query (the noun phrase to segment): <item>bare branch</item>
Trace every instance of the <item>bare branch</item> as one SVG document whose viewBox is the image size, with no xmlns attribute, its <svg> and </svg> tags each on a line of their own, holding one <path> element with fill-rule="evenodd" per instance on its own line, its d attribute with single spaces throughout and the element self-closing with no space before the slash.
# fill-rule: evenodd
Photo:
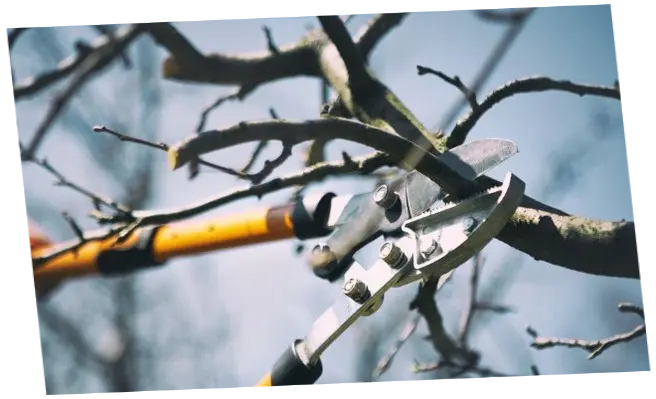
<svg viewBox="0 0 656 399">
<path fill-rule="evenodd" d="M 267 140 L 261 140 L 258 144 L 246 165 L 241 169 L 241 173 L 248 173 L 261 154 L 267 147 L 270 142 Z M 280 119 L 274 108 L 270 108 L 269 111 L 270 117 L 275 120 Z"/>
<path fill-rule="evenodd" d="M 419 373 L 444 370 L 449 372 L 451 378 L 456 378 L 462 375 L 469 373 L 475 374 L 481 377 L 504 377 L 509 375 L 500 373 L 488 368 L 476 366 L 461 366 L 445 360 L 441 360 L 433 363 L 420 363 L 415 361 L 412 368 L 413 372 Z"/>
<path fill-rule="evenodd" d="M 336 16 L 320 16 L 318 18 L 324 31 L 336 47 L 338 52 L 346 67 L 348 75 L 348 84 L 353 96 L 357 98 L 359 96 L 373 84 L 373 82 L 366 68 L 365 63 L 360 51 L 356 46 L 346 28 L 340 18 Z"/>
<path fill-rule="evenodd" d="M 55 69 L 34 77 L 30 77 L 14 85 L 14 97 L 16 101 L 35 94 L 66 77 L 79 70 L 90 69 L 100 70 L 110 61 L 105 58 L 113 58 L 123 53 L 124 49 L 136 36 L 140 32 L 136 26 L 121 28 L 121 29 L 108 35 L 99 37 L 89 45 L 81 46 L 77 46 L 76 53 L 61 61 Z M 94 59 L 87 62 L 89 58 Z M 85 72 L 79 72 L 81 75 Z"/>
<path fill-rule="evenodd" d="M 106 133 L 111 135 L 122 141 L 134 143 L 164 151 L 169 151 L 170 147 L 169 145 L 161 142 L 153 142 L 124 134 L 103 126 L 94 126 L 93 129 L 95 133 Z M 224 167 L 195 157 L 194 161 L 201 165 L 206 166 L 224 173 L 249 180 L 251 175 L 243 174 L 230 168 Z"/>
<path fill-rule="evenodd" d="M 388 14 L 380 14 L 371 19 L 368 24 L 355 35 L 354 39 L 358 46 L 362 57 L 366 60 L 368 60 L 373 50 L 383 37 L 388 34 L 391 30 L 400 25 L 409 14 L 407 13 L 390 13 Z"/>
<path fill-rule="evenodd" d="M 386 371 L 387 371 L 393 360 L 401 348 L 412 335 L 415 331 L 421 319 L 420 315 L 416 313 L 412 313 L 408 321 L 405 323 L 399 336 L 393 345 L 383 357 L 379 360 L 373 372 L 373 377 L 376 378 L 382 375 Z"/>
<path fill-rule="evenodd" d="M 520 79 L 508 83 L 494 90 L 480 103 L 478 107 L 473 108 L 468 115 L 458 122 L 452 131 L 446 145 L 452 148 L 463 143 L 470 132 L 481 117 L 495 105 L 504 100 L 517 94 L 550 91 L 562 91 L 567 92 L 581 96 L 591 95 L 620 100 L 620 93 L 619 88 L 587 85 L 574 83 L 566 80 L 555 80 L 545 77 L 532 77 L 528 78 Z"/>
<path fill-rule="evenodd" d="M 518 21 L 508 29 L 488 56 L 486 61 L 480 69 L 473 83 L 468 85 L 470 93 L 477 93 L 490 76 L 514 42 L 522 30 L 525 23 L 528 18 L 532 13 L 532 9 L 528 9 L 522 19 Z M 440 123 L 433 131 L 441 132 L 448 127 L 468 102 L 470 95 L 460 101 L 457 101 L 445 115 Z M 417 158 L 423 157 L 420 151 L 414 150 L 405 157 L 409 163 L 414 164 L 418 162 Z M 423 150 L 430 143 L 421 143 L 420 146 Z M 450 142 L 446 141 L 447 148 L 453 148 L 448 146 Z"/>
<path fill-rule="evenodd" d="M 478 103 L 476 97 L 476 93 L 469 90 L 464 84 L 458 76 L 450 77 L 443 73 L 427 67 L 417 65 L 417 71 L 420 76 L 427 74 L 431 74 L 437 76 L 446 82 L 452 85 L 461 91 L 466 98 L 473 110 L 478 107 Z"/>
<path fill-rule="evenodd" d="M 467 299 L 466 305 L 461 317 L 458 336 L 458 342 L 460 346 L 466 346 L 467 336 L 469 332 L 469 327 L 475 311 L 477 302 L 477 293 L 479 282 L 479 278 L 480 272 L 484 264 L 484 261 L 478 253 L 472 260 L 473 264 L 470 279 L 470 284 L 469 295 Z"/>
<path fill-rule="evenodd" d="M 196 130 L 197 133 L 201 133 L 205 128 L 206 120 L 210 113 L 227 101 L 232 101 L 237 100 L 242 101 L 245 94 L 241 88 L 235 92 L 231 94 L 219 97 L 217 100 L 208 107 L 202 111 L 199 123 L 198 124 Z"/>
<path fill-rule="evenodd" d="M 88 82 L 90 78 L 106 68 L 123 50 L 126 46 L 134 40 L 141 32 L 139 25 L 132 25 L 119 30 L 114 40 L 108 40 L 96 48 L 81 62 L 69 84 L 53 99 L 44 119 L 39 125 L 31 141 L 25 150 L 26 158 L 33 157 L 48 131 L 68 103 L 79 90 Z"/>
<path fill-rule="evenodd" d="M 179 169 L 196 157 L 211 152 L 223 149 L 236 145 L 265 139 L 281 141 L 293 145 L 306 141 L 318 139 L 344 139 L 368 146 L 387 153 L 401 161 L 399 154 L 404 154 L 412 148 L 416 148 L 415 144 L 403 138 L 372 126 L 353 121 L 335 118 L 295 122 L 279 120 L 257 122 L 243 122 L 224 129 L 204 132 L 200 135 L 194 135 L 169 149 L 169 163 L 172 169 Z M 436 181 L 448 191 L 455 192 L 462 191 L 460 187 L 467 186 L 473 190 L 475 185 L 448 167 L 439 159 L 435 156 L 425 156 L 417 167 L 420 171 Z"/>
<path fill-rule="evenodd" d="M 279 55 L 280 51 L 273 38 L 271 30 L 268 26 L 263 26 L 263 30 L 266 38 L 267 44 L 267 48 L 271 54 L 275 55 Z"/>
<path fill-rule="evenodd" d="M 77 184 L 70 181 L 50 164 L 46 159 L 38 159 L 34 158 L 29 161 L 36 164 L 57 178 L 56 185 L 69 188 L 85 196 L 91 200 L 96 210 L 99 210 L 101 204 L 102 205 L 114 210 L 118 213 L 123 216 L 129 215 L 131 211 L 128 207 L 115 201 L 108 197 L 94 193 L 84 188 Z"/>
<path fill-rule="evenodd" d="M 62 212 L 62 216 L 69 225 L 80 242 L 84 242 L 84 235 L 83 231 L 71 215 L 66 212 Z"/>
<path fill-rule="evenodd" d="M 631 341 L 646 334 L 646 325 L 643 323 L 632 330 L 632 331 L 616 335 L 605 339 L 589 341 L 579 339 L 563 338 L 551 338 L 539 336 L 533 328 L 527 326 L 527 333 L 534 339 L 530 346 L 534 348 L 540 350 L 559 346 L 571 348 L 578 348 L 586 350 L 590 353 L 587 359 L 591 360 L 599 356 L 607 349 L 620 343 Z M 621 312 L 638 314 L 644 321 L 644 312 L 642 308 L 632 304 L 620 303 L 618 308 Z"/>
<path fill-rule="evenodd" d="M 432 277 L 429 280 L 420 286 L 418 293 L 411 305 L 411 309 L 417 309 L 418 313 L 423 317 L 427 324 L 429 332 L 429 338 L 434 348 L 440 355 L 442 359 L 448 362 L 463 362 L 470 364 L 477 362 L 478 355 L 462 347 L 454 340 L 449 335 L 444 327 L 441 315 L 435 301 L 435 295 L 438 283 L 438 278 Z"/>
<path fill-rule="evenodd" d="M 93 25 L 93 28 L 101 34 L 106 36 L 110 41 L 115 41 L 113 34 L 115 29 L 109 25 Z M 120 55 L 122 62 L 126 70 L 132 67 L 132 63 L 128 55 L 124 49 Z"/>
</svg>

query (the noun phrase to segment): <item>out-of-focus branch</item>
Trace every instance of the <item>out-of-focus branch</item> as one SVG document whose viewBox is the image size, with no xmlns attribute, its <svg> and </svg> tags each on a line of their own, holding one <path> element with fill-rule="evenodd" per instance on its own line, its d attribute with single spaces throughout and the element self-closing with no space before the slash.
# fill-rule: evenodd
<svg viewBox="0 0 656 399">
<path fill-rule="evenodd" d="M 409 14 L 407 13 L 390 13 L 386 14 L 380 14 L 371 19 L 368 24 L 355 34 L 354 40 L 357 44 L 362 57 L 366 60 L 368 60 L 373 50 L 383 37 L 396 27 L 398 27 Z"/>
<path fill-rule="evenodd" d="M 124 215 L 128 215 L 132 211 L 127 207 L 106 196 L 97 194 L 69 180 L 61 173 L 57 170 L 45 159 L 38 159 L 34 158 L 30 161 L 36 164 L 54 176 L 57 180 L 55 185 L 69 188 L 85 196 L 91 200 L 96 210 L 100 212 L 100 206 L 103 205 L 114 210 L 118 213 Z"/>
<path fill-rule="evenodd" d="M 438 282 L 438 278 L 432 277 L 425 283 L 420 286 L 418 293 L 411 305 L 411 309 L 416 309 L 426 322 L 429 330 L 429 338 L 432 344 L 435 349 L 445 361 L 458 363 L 462 362 L 470 364 L 475 363 L 478 357 L 476 353 L 468 351 L 449 335 L 444 327 L 442 318 L 436 303 L 435 298 Z"/>
<path fill-rule="evenodd" d="M 348 76 L 348 83 L 352 97 L 358 97 L 362 91 L 366 90 L 374 83 L 366 67 L 365 61 L 360 51 L 354 42 L 341 19 L 336 16 L 322 16 L 318 18 L 324 31 L 334 44 L 341 59 L 345 65 Z"/>
<path fill-rule="evenodd" d="M 200 202 L 187 207 L 165 211 L 138 211 L 132 212 L 132 222 L 120 228 L 85 235 L 85 241 L 102 240 L 112 237 L 127 237 L 137 229 L 143 226 L 162 224 L 191 217 L 231 202 L 250 197 L 256 197 L 260 198 L 265 195 L 285 188 L 297 186 L 320 180 L 330 176 L 338 176 L 356 174 L 366 175 L 382 167 L 394 165 L 388 154 L 380 153 L 374 153 L 367 156 L 351 159 L 347 162 L 343 160 L 319 164 L 296 173 L 259 184 L 236 189 Z M 33 259 L 34 264 L 41 264 L 69 251 L 73 251 L 80 247 L 78 243 L 69 247 L 65 247 Z M 111 216 L 97 217 L 100 223 L 114 224 L 116 220 Z"/>
<path fill-rule="evenodd" d="M 261 140 L 257 145 L 250 158 L 246 165 L 241 169 L 241 173 L 248 173 L 251 169 L 259 157 L 262 152 L 268 147 L 269 140 Z M 270 117 L 275 120 L 280 119 L 274 108 L 270 108 L 269 111 Z"/>
<path fill-rule="evenodd" d="M 72 79 L 64 89 L 58 94 L 54 98 L 49 107 L 45 117 L 38 127 L 31 141 L 25 149 L 25 159 L 29 159 L 33 157 L 48 131 L 69 102 L 73 97 L 89 80 L 93 76 L 97 74 L 109 66 L 114 59 L 122 53 L 123 49 L 131 43 L 141 32 L 139 25 L 131 25 L 118 30 L 113 41 L 108 39 L 89 53 L 75 70 Z"/>
<path fill-rule="evenodd" d="M 646 326 L 643 322 L 631 331 L 603 339 L 589 341 L 580 339 L 562 338 L 550 338 L 541 336 L 531 327 L 527 327 L 527 333 L 534 339 L 530 346 L 536 349 L 545 349 L 559 346 L 564 347 L 585 349 L 589 354 L 588 359 L 591 360 L 599 356 L 606 350 L 618 344 L 629 342 L 646 334 Z M 644 320 L 644 309 L 634 304 L 625 303 L 621 303 L 617 306 L 619 311 L 625 313 L 632 313 L 638 315 Z"/>
<path fill-rule="evenodd" d="M 401 332 L 395 343 L 391 346 L 387 352 L 379 361 L 373 373 L 374 377 L 378 377 L 384 373 L 391 365 L 392 361 L 410 337 L 416 330 L 419 323 L 422 319 L 421 314 L 417 313 L 413 313 L 408 319 L 401 331 Z M 448 281 L 449 282 L 453 275 L 451 272 L 442 276 L 436 287 L 436 293 L 440 291 Z M 416 305 L 414 300 L 409 306 L 416 309 Z M 417 295 L 421 294 L 420 290 Z"/>
<path fill-rule="evenodd" d="M 109 57 L 111 52 L 111 57 L 117 57 L 122 55 L 125 48 L 139 32 L 138 26 L 128 26 L 119 29 L 106 35 L 98 37 L 90 45 L 80 46 L 76 46 L 76 53 L 61 61 L 56 68 L 39 75 L 24 79 L 14 85 L 14 97 L 16 101 L 20 100 L 33 95 L 76 72 L 80 69 L 86 69 L 93 68 L 102 69 L 103 59 Z M 89 58 L 96 59 L 87 63 Z M 96 67 L 92 64 L 98 64 Z"/>
<path fill-rule="evenodd" d="M 457 123 L 451 132 L 447 142 L 448 148 L 452 148 L 463 143 L 470 132 L 481 117 L 494 106 L 503 100 L 518 94 L 548 91 L 562 91 L 567 92 L 581 96 L 590 95 L 620 100 L 620 93 L 619 88 L 613 87 L 596 86 L 580 84 L 564 80 L 556 80 L 546 77 L 531 77 L 516 80 L 508 83 L 492 91 L 486 98 L 482 100 L 478 106 L 472 108 L 469 114 Z"/>
</svg>

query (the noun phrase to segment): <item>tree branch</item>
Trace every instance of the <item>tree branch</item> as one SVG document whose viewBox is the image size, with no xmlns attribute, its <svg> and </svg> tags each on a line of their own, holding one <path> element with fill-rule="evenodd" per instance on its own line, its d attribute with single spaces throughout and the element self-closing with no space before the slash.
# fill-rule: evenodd
<svg viewBox="0 0 656 399">
<path fill-rule="evenodd" d="M 200 155 L 230 147 L 236 145 L 265 139 L 281 141 L 292 145 L 317 139 L 329 140 L 342 139 L 359 143 L 389 154 L 400 163 L 403 155 L 413 148 L 418 148 L 415 144 L 399 136 L 368 125 L 345 119 L 332 118 L 297 122 L 278 120 L 259 122 L 243 122 L 221 130 L 215 130 L 192 136 L 169 149 L 169 164 L 173 170 L 179 169 Z M 424 156 L 416 168 L 439 184 L 448 192 L 462 192 L 464 188 L 473 190 L 475 185 L 443 163 L 438 156 Z M 437 150 L 432 150 L 431 155 L 437 155 Z"/>
<path fill-rule="evenodd" d="M 24 79 L 14 85 L 14 97 L 16 101 L 33 95 L 67 77 L 80 69 L 85 69 L 84 64 L 88 67 L 93 67 L 94 61 L 87 62 L 88 59 L 95 59 L 95 63 L 99 64 L 96 68 L 101 69 L 102 59 L 107 58 L 108 52 L 113 53 L 111 58 L 123 55 L 123 50 L 129 43 L 139 32 L 138 26 L 129 26 L 99 37 L 94 40 L 91 44 L 83 46 L 76 46 L 76 53 L 61 61 L 55 69 L 42 74 Z"/>
<path fill-rule="evenodd" d="M 57 180 L 56 185 L 69 188 L 85 196 L 91 200 L 96 210 L 99 211 L 101 204 L 113 210 L 122 215 L 128 215 L 131 211 L 129 208 L 122 204 L 121 204 L 106 196 L 99 195 L 88 190 L 77 184 L 70 181 L 50 164 L 46 159 L 38 159 L 34 158 L 29 161 L 36 164 L 54 176 Z"/>
<path fill-rule="evenodd" d="M 620 100 L 620 93 L 619 88 L 587 85 L 574 83 L 566 80 L 556 80 L 546 77 L 532 77 L 528 78 L 520 79 L 508 83 L 494 90 L 480 103 L 478 107 L 472 108 L 469 114 L 456 124 L 449 137 L 446 145 L 451 148 L 464 143 L 468 134 L 473 128 L 480 118 L 495 105 L 504 100 L 517 94 L 548 91 L 562 91 L 567 92 L 581 96 L 588 95 L 598 96 Z"/>
<path fill-rule="evenodd" d="M 527 333 L 534 338 L 531 347 L 540 350 L 559 346 L 571 348 L 580 348 L 589 352 L 588 360 L 592 360 L 611 347 L 624 342 L 629 342 L 646 334 L 646 325 L 643 323 L 632 330 L 632 331 L 616 335 L 605 339 L 589 341 L 579 339 L 561 338 L 550 338 L 539 336 L 533 328 L 527 327 Z M 632 304 L 625 303 L 621 303 L 617 306 L 619 311 L 625 313 L 633 313 L 639 315 L 644 321 L 644 312 L 642 308 Z"/>
<path fill-rule="evenodd" d="M 164 151 L 169 151 L 170 147 L 169 145 L 161 142 L 153 142 L 124 134 L 103 126 L 96 126 L 92 129 L 97 133 L 106 133 L 111 135 L 122 141 L 138 144 Z M 236 171 L 230 168 L 215 164 L 196 157 L 192 160 L 199 165 L 203 165 L 227 174 L 241 178 L 241 179 L 253 181 L 258 178 L 257 174 L 250 175 Z"/>
<path fill-rule="evenodd" d="M 399 26 L 410 13 L 390 13 L 388 14 L 380 14 L 371 19 L 366 26 L 356 33 L 354 40 L 357 44 L 361 55 L 365 60 L 368 60 L 372 52 L 377 44 L 380 43 L 381 39 L 393 29 Z"/>
<path fill-rule="evenodd" d="M 31 141 L 25 150 L 25 158 L 29 159 L 33 157 L 48 131 L 68 103 L 79 90 L 88 82 L 90 78 L 106 68 L 117 57 L 122 53 L 124 48 L 130 44 L 141 32 L 139 25 L 133 25 L 119 29 L 114 40 L 105 39 L 106 41 L 93 50 L 80 64 L 75 70 L 75 74 L 69 84 L 52 101 L 44 119 L 39 125 Z"/>
<path fill-rule="evenodd" d="M 302 185 L 328 177 L 355 174 L 368 174 L 375 170 L 385 166 L 392 166 L 393 162 L 387 154 L 381 153 L 374 153 L 367 156 L 351 159 L 350 162 L 340 161 L 326 162 L 290 175 L 270 180 L 261 184 L 238 188 L 185 207 L 170 210 L 156 211 L 132 211 L 133 223 L 121 229 L 120 236 L 126 237 L 138 228 L 146 226 L 163 224 L 195 216 L 234 201 L 254 196 L 260 198 L 265 195 L 285 188 Z M 116 222 L 109 216 L 99 222 L 110 224 Z"/>
<path fill-rule="evenodd" d="M 460 90 L 462 94 L 466 97 L 472 109 L 478 108 L 478 103 L 476 99 L 476 93 L 469 90 L 464 84 L 458 76 L 450 77 L 443 73 L 430 68 L 419 65 L 417 65 L 417 71 L 420 76 L 427 74 L 431 74 L 436 76 Z"/>
<path fill-rule="evenodd" d="M 11 51 L 15 45 L 19 37 L 28 30 L 31 28 L 13 28 L 8 34 L 8 45 L 9 51 Z"/>
</svg>

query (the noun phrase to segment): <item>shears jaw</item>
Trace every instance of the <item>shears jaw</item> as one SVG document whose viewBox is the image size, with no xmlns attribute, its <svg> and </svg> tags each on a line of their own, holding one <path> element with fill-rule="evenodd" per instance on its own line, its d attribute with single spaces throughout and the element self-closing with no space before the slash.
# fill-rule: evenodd
<svg viewBox="0 0 656 399">
<path fill-rule="evenodd" d="M 462 201 L 429 211 L 408 220 L 402 225 L 402 231 L 408 236 L 414 238 L 414 250 L 412 254 L 414 270 L 394 285 L 403 286 L 419 280 L 425 280 L 432 276 L 441 276 L 458 267 L 479 252 L 497 236 L 508 222 L 521 202 L 526 184 L 512 173 L 508 173 L 502 185 Z"/>
</svg>

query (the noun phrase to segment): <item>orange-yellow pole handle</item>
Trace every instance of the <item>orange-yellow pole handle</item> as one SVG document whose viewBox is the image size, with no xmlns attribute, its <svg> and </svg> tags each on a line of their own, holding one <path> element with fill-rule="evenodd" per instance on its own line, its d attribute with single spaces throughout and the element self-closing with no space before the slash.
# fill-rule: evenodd
<svg viewBox="0 0 656 399">
<path fill-rule="evenodd" d="M 176 223 L 160 226 L 154 229 L 149 237 L 149 229 L 139 229 L 123 242 L 117 243 L 114 237 L 102 240 L 90 240 L 73 251 L 67 251 L 44 262 L 35 264 L 34 275 L 36 284 L 50 284 L 69 278 L 102 273 L 107 274 L 132 271 L 144 267 L 160 264 L 174 257 L 197 254 L 210 251 L 291 238 L 296 235 L 292 219 L 293 205 L 259 209 L 231 215 L 226 217 Z M 32 246 L 33 261 L 51 252 L 56 246 Z M 63 247 L 70 244 L 64 242 Z"/>
</svg>

